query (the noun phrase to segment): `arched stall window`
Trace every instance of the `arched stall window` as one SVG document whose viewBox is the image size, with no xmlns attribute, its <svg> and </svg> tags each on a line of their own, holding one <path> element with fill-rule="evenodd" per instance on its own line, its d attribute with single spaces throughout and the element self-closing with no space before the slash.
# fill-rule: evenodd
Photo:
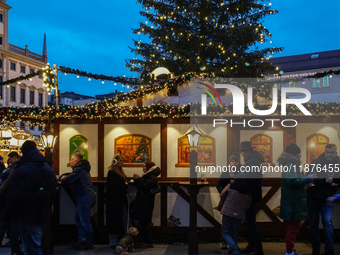
<svg viewBox="0 0 340 255">
<path fill-rule="evenodd" d="M 266 164 L 275 165 L 272 160 L 273 154 L 272 137 L 263 133 L 262 133 L 255 135 L 249 139 L 253 147 L 256 147 L 253 149 L 257 151 L 263 156 L 264 160 L 264 163 L 262 164 Z"/>
<path fill-rule="evenodd" d="M 307 164 L 309 164 L 315 159 L 319 157 L 324 151 L 326 146 L 329 142 L 329 137 L 326 136 L 326 135 L 319 133 L 315 133 L 307 137 Z"/>
<path fill-rule="evenodd" d="M 199 141 L 199 147 L 197 151 L 198 153 L 198 165 L 203 165 L 201 166 L 208 165 L 215 165 L 216 163 L 216 155 L 215 138 L 208 135 L 202 135 Z M 178 138 L 178 163 L 174 166 L 179 167 L 190 167 L 190 147 L 186 136 L 181 136 L 183 137 Z"/>
</svg>

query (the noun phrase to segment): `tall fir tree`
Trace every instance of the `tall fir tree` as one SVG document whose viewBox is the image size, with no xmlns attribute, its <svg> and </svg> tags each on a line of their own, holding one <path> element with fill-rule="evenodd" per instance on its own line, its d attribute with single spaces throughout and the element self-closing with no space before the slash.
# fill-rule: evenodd
<svg viewBox="0 0 340 255">
<path fill-rule="evenodd" d="M 134 29 L 134 33 L 148 35 L 151 43 L 133 40 L 135 47 L 130 50 L 140 57 L 126 60 L 126 65 L 131 71 L 135 72 L 146 82 L 150 82 L 150 74 L 156 67 L 165 67 L 177 75 L 189 72 L 205 73 L 217 77 L 260 77 L 277 69 L 265 60 L 277 52 L 281 52 L 282 48 L 271 47 L 267 48 L 260 48 L 259 44 L 267 41 L 271 34 L 262 24 L 264 16 L 275 14 L 277 10 L 272 10 L 268 1 L 264 0 L 232 0 L 228 1 L 214 0 L 137 0 L 143 5 L 145 10 L 140 12 L 148 21 L 144 23 L 140 22 L 140 28 Z"/>
</svg>

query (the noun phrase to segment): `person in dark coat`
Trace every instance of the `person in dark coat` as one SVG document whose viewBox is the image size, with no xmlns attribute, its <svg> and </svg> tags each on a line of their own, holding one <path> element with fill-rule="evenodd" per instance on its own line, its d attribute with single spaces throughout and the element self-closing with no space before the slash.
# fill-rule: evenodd
<svg viewBox="0 0 340 255">
<path fill-rule="evenodd" d="M 286 255 L 298 255 L 294 249 L 294 244 L 300 228 L 300 224 L 302 220 L 306 220 L 308 217 L 308 208 L 307 201 L 306 184 L 310 183 L 315 177 L 315 175 L 304 176 L 303 172 L 300 169 L 301 150 L 296 144 L 292 143 L 286 147 L 286 151 L 282 153 L 278 159 L 279 165 L 282 166 L 281 177 L 281 196 L 279 217 L 288 223 L 285 240 L 286 244 Z"/>
<path fill-rule="evenodd" d="M 118 154 L 115 155 L 111 165 L 110 165 L 107 177 L 106 190 L 106 225 L 109 236 L 110 244 L 110 248 L 116 248 L 118 241 L 122 236 L 126 234 L 129 227 L 131 223 L 128 211 L 128 204 L 127 193 L 128 185 L 127 178 L 123 169 L 124 160 L 122 155 Z"/>
<path fill-rule="evenodd" d="M 79 153 L 74 153 L 71 157 L 70 163 L 73 170 L 70 175 L 64 176 L 61 180 L 62 184 L 73 185 L 73 190 L 76 200 L 77 206 L 77 210 L 75 216 L 75 220 L 78 231 L 78 242 L 71 248 L 79 250 L 88 250 L 94 248 L 93 240 L 94 238 L 93 233 L 93 229 L 90 218 L 91 216 L 91 208 L 95 205 L 96 199 L 96 195 L 94 191 L 91 177 L 90 173 L 91 167 L 88 161 L 83 159 L 82 155 Z"/>
<path fill-rule="evenodd" d="M 152 220 L 152 216 L 154 207 L 155 196 L 158 191 L 154 191 L 158 188 L 157 176 L 160 175 L 161 171 L 159 167 L 155 166 L 155 163 L 151 161 L 144 163 L 143 170 L 144 174 L 141 176 L 138 174 L 134 174 L 133 176 L 137 192 L 135 200 L 132 202 L 131 207 L 132 211 L 131 215 L 133 219 L 138 220 L 140 225 L 140 232 L 142 236 L 144 243 L 140 246 L 146 248 L 150 248 L 154 247 L 150 226 Z"/>
<path fill-rule="evenodd" d="M 240 167 L 240 158 L 238 154 L 239 153 L 233 153 L 229 159 L 229 165 L 236 168 L 235 173 L 232 171 L 227 171 L 222 173 L 216 184 L 216 187 L 219 193 L 220 195 L 222 191 L 228 184 L 232 183 L 235 178 L 235 177 L 239 171 Z M 224 203 L 224 199 L 221 198 L 218 207 L 217 205 L 217 210 L 220 212 Z M 227 250 L 227 244 L 225 240 L 223 239 L 222 245 L 221 248 L 223 250 Z"/>
<path fill-rule="evenodd" d="M 18 222 L 18 226 L 23 246 L 24 254 L 29 254 L 42 255 L 41 240 L 44 228 L 46 211 L 50 208 L 56 190 L 57 182 L 55 173 L 47 163 L 45 158 L 36 147 L 36 144 L 32 141 L 27 141 L 22 144 L 21 151 L 23 155 L 14 165 L 12 170 L 11 179 L 7 191 L 7 202 L 5 215 Z"/>
<path fill-rule="evenodd" d="M 7 190 L 10 183 L 13 172 L 12 170 L 14 167 L 15 162 L 20 159 L 19 153 L 13 151 L 8 154 L 8 168 L 0 174 L 0 180 L 1 184 L 0 189 L 0 204 L 1 212 L 0 219 L 4 221 L 0 228 L 0 239 L 2 243 L 2 241 L 6 230 L 8 231 L 9 239 L 10 239 L 9 243 L 11 247 L 11 253 L 19 255 L 24 254 L 20 249 L 18 222 L 13 219 L 9 219 L 5 220 L 4 217 L 5 209 L 7 198 Z M 4 246 L 8 245 L 7 242 Z"/>
<path fill-rule="evenodd" d="M 319 222 L 320 215 L 324 231 L 325 249 L 325 255 L 334 255 L 334 228 L 332 218 L 334 206 L 327 202 L 327 198 L 335 194 L 339 183 L 339 178 L 334 178 L 331 176 L 334 172 L 338 175 L 340 160 L 337 154 L 337 146 L 334 144 L 327 144 L 325 150 L 317 159 L 313 160 L 309 166 L 309 172 L 316 173 L 317 177 L 313 182 L 308 191 L 309 227 L 309 232 L 313 251 L 312 255 L 320 255 L 320 249 Z"/>
<path fill-rule="evenodd" d="M 6 169 L 6 165 L 5 167 L 3 160 L 3 158 L 0 154 L 0 174 Z"/>
<path fill-rule="evenodd" d="M 251 203 L 250 207 L 246 210 L 246 221 L 249 234 L 250 237 L 249 242 L 246 248 L 241 250 L 241 254 L 259 255 L 263 255 L 263 249 L 261 237 L 256 223 L 256 209 L 258 204 L 262 198 L 262 181 L 263 175 L 261 166 L 264 161 L 263 157 L 258 151 L 254 151 L 254 148 L 249 141 L 242 141 L 239 150 L 244 159 L 245 164 L 242 168 L 246 170 L 254 168 L 254 170 L 247 174 L 247 178 L 249 178 L 249 187 L 252 192 L 251 195 Z"/>
</svg>

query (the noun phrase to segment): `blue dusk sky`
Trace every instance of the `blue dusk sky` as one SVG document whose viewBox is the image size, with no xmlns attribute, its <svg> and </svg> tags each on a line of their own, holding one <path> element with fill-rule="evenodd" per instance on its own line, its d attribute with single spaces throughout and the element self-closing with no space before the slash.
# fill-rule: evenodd
<svg viewBox="0 0 340 255">
<path fill-rule="evenodd" d="M 139 21 L 146 21 L 140 15 L 141 5 L 134 0 L 119 1 L 115 0 L 104 0 L 98 1 L 84 0 L 80 1 L 70 0 L 49 1 L 43 0 L 28 1 L 24 0 L 7 0 L 7 4 L 12 7 L 9 12 L 9 43 L 23 48 L 28 45 L 29 50 L 42 55 L 43 37 L 45 32 L 47 36 L 48 63 L 55 64 L 98 74 L 113 76 L 137 76 L 125 67 L 125 59 L 134 57 L 129 48 L 133 46 L 132 38 L 138 40 L 139 36 L 132 33 L 132 28 L 139 28 Z M 325 2 L 314 0 L 305 1 L 301 0 L 272 0 L 272 8 L 278 10 L 278 14 L 265 17 L 264 24 L 272 34 L 273 46 L 286 48 L 282 53 L 274 55 L 274 57 L 340 49 L 340 40 L 338 12 L 340 8 L 340 0 L 329 0 Z M 116 90 L 127 91 L 127 89 L 108 81 L 103 84 L 99 81 L 93 80 L 89 81 L 85 78 L 78 78 L 72 74 L 65 75 L 59 72 L 60 76 L 60 86 L 61 92 L 70 91 L 81 94 L 90 95 L 109 93 Z"/>
</svg>

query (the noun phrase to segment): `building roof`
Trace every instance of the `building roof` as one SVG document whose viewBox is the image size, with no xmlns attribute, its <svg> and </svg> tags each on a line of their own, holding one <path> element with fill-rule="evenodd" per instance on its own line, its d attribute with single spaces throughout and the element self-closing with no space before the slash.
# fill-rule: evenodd
<svg viewBox="0 0 340 255">
<path fill-rule="evenodd" d="M 94 97 L 85 95 L 79 94 L 72 92 L 63 92 L 65 93 L 61 93 L 61 97 L 65 97 L 70 98 L 75 100 L 90 99 L 94 99 Z"/>
<path fill-rule="evenodd" d="M 280 57 L 270 59 L 270 61 L 274 66 L 278 66 L 282 71 L 287 72 L 291 72 L 298 71 L 315 69 L 328 68 L 338 66 L 340 66 L 340 50 L 334 50 L 328 51 L 319 52 L 304 54 Z"/>
</svg>

